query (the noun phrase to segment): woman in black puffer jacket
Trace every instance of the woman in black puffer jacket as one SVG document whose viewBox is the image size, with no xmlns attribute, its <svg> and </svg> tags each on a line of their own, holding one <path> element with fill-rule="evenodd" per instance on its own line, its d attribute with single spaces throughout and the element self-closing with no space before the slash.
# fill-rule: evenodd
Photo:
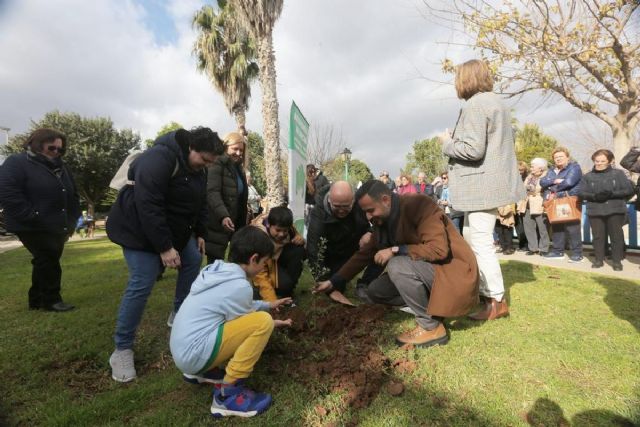
<svg viewBox="0 0 640 427">
<path fill-rule="evenodd" d="M 580 197 L 587 201 L 587 213 L 592 230 L 595 259 L 591 268 L 598 268 L 604 266 L 605 248 L 608 235 L 611 240 L 611 253 L 614 271 L 622 271 L 621 261 L 624 255 L 624 237 L 622 228 L 624 224 L 627 210 L 626 202 L 634 193 L 632 182 L 628 179 L 623 171 L 610 167 L 615 155 L 609 150 L 599 149 L 591 157 L 594 163 L 594 169 L 583 176 L 580 186 Z"/>
<path fill-rule="evenodd" d="M 60 261 L 65 243 L 74 231 L 76 222 L 81 213 L 77 191 L 71 172 L 62 162 L 62 156 L 66 149 L 66 136 L 59 132 L 51 129 L 38 129 L 30 135 L 24 146 L 25 152 L 11 155 L 0 168 L 0 203 L 4 209 L 7 230 L 16 234 L 33 257 L 32 284 L 28 295 L 30 309 L 42 309 L 58 312 L 72 310 L 74 306 L 63 302 L 60 292 L 61 288 L 61 271 Z"/>
</svg>

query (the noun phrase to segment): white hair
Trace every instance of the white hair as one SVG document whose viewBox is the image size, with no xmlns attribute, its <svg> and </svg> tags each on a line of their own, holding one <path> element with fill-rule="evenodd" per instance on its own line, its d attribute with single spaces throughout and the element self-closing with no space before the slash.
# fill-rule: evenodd
<svg viewBox="0 0 640 427">
<path fill-rule="evenodd" d="M 531 165 L 540 167 L 544 169 L 547 169 L 548 167 L 548 161 L 542 158 L 535 158 L 531 160 Z"/>
</svg>

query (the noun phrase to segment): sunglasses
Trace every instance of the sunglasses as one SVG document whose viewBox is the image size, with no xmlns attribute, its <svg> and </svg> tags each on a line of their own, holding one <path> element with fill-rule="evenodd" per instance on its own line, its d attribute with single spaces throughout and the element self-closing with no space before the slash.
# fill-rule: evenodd
<svg viewBox="0 0 640 427">
<path fill-rule="evenodd" d="M 66 150 L 65 149 L 64 147 L 48 146 L 46 147 L 47 151 L 51 152 L 55 152 L 57 151 L 60 155 L 64 154 Z"/>
</svg>

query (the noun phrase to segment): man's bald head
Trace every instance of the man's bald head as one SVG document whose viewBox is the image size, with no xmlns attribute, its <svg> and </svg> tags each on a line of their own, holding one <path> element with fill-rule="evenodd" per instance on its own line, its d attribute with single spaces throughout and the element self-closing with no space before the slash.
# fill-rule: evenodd
<svg viewBox="0 0 640 427">
<path fill-rule="evenodd" d="M 343 218 L 347 216 L 353 207 L 354 198 L 354 194 L 350 184 L 345 181 L 336 181 L 331 185 L 329 193 L 329 203 L 330 203 L 333 215 L 339 218 Z"/>
</svg>

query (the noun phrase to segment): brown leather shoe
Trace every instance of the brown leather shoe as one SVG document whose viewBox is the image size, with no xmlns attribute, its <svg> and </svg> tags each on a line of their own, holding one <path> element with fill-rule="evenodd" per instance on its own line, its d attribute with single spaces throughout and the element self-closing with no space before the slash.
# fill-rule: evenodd
<svg viewBox="0 0 640 427">
<path fill-rule="evenodd" d="M 441 322 L 434 330 L 427 330 L 419 326 L 396 337 L 396 343 L 400 346 L 410 344 L 415 346 L 424 348 L 436 345 L 445 345 L 449 340 L 446 329 Z"/>
<path fill-rule="evenodd" d="M 493 320 L 498 318 L 505 317 L 509 315 L 509 311 L 507 303 L 505 299 L 499 302 L 493 298 L 486 298 L 484 303 L 484 307 L 478 311 L 471 314 L 468 317 L 473 320 Z"/>
</svg>

